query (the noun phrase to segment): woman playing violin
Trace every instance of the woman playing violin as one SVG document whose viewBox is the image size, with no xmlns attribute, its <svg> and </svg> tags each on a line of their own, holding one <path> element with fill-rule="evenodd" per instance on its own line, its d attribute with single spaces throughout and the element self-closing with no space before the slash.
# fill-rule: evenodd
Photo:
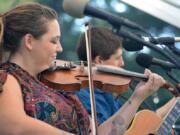
<svg viewBox="0 0 180 135">
<path fill-rule="evenodd" d="M 30 3 L 18 6 L 5 13 L 0 15 L 0 40 L 1 54 L 2 58 L 0 79 L 1 81 L 0 106 L 0 134 L 3 135 L 52 135 L 79 134 L 84 135 L 91 134 L 91 128 L 88 114 L 79 100 L 75 95 L 67 93 L 58 92 L 42 83 L 37 79 L 37 75 L 44 70 L 52 66 L 52 64 L 56 58 L 57 53 L 63 51 L 59 40 L 61 35 L 56 12 L 52 9 L 36 3 Z M 127 103 L 120 108 L 122 109 L 97 128 L 100 135 L 110 135 L 123 134 L 133 117 L 136 111 L 143 100 L 161 87 L 165 82 L 163 78 L 156 74 L 146 71 L 145 74 L 150 78 L 146 83 L 142 82 L 138 85 L 135 91 Z"/>
<path fill-rule="evenodd" d="M 91 30 L 91 34 L 92 34 L 91 38 L 92 46 L 92 59 L 95 64 L 101 64 L 110 65 L 118 67 L 123 67 L 124 63 L 122 55 L 123 54 L 122 47 L 123 46 L 122 41 L 123 39 L 116 35 L 112 33 L 112 31 L 106 28 L 98 27 L 92 27 Z M 118 94 L 117 93 L 107 92 L 96 88 L 95 91 L 96 104 L 97 118 L 99 123 L 103 123 L 106 120 L 116 112 L 118 111 L 121 106 L 121 102 L 113 97 Z M 87 61 L 86 55 L 85 36 L 86 35 L 82 34 L 77 45 L 77 53 L 80 60 Z M 89 96 L 89 92 L 88 88 L 85 88 L 78 92 L 77 93 L 77 94 L 79 98 L 88 112 L 91 113 L 90 102 L 90 100 L 87 100 Z M 157 110 L 157 114 L 163 118 L 175 101 L 175 98 L 172 98 L 166 105 L 162 107 Z"/>
</svg>

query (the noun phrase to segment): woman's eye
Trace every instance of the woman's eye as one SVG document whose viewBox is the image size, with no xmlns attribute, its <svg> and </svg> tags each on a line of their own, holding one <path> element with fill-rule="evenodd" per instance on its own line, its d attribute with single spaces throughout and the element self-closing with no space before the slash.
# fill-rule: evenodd
<svg viewBox="0 0 180 135">
<path fill-rule="evenodd" d="M 50 40 L 52 44 L 56 44 L 56 45 L 60 43 L 60 39 L 58 38 L 53 38 Z"/>
<path fill-rule="evenodd" d="M 51 43 L 56 44 L 57 44 L 57 41 L 51 41 Z"/>
</svg>

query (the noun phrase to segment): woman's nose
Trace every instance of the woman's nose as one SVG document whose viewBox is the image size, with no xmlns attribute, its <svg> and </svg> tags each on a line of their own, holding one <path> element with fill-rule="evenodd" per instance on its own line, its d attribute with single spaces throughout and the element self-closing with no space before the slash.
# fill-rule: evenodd
<svg viewBox="0 0 180 135">
<path fill-rule="evenodd" d="M 58 52 L 62 52 L 63 50 L 61 43 L 58 45 L 57 46 L 56 51 Z"/>
<path fill-rule="evenodd" d="M 121 58 L 120 63 L 120 67 L 124 67 L 124 62 L 123 58 Z"/>
</svg>

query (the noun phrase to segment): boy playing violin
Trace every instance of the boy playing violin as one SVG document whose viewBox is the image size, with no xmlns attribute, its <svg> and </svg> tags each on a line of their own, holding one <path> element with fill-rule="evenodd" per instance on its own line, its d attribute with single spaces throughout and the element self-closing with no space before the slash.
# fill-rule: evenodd
<svg viewBox="0 0 180 135">
<path fill-rule="evenodd" d="M 111 65 L 117 67 L 123 67 L 124 65 L 123 57 L 122 56 L 123 52 L 122 47 L 123 46 L 122 41 L 123 39 L 116 35 L 112 33 L 112 31 L 106 28 L 96 27 L 92 27 L 91 32 L 92 57 L 92 59 L 93 63 L 98 64 Z M 116 99 L 115 98 L 111 92 L 106 92 L 102 90 L 95 88 L 96 109 L 97 113 L 97 118 L 99 123 L 102 123 L 110 117 L 120 109 L 122 105 L 120 101 Z M 77 46 L 77 52 L 79 59 L 85 61 L 87 60 L 86 55 L 86 51 L 85 36 L 83 33 L 80 37 L 80 38 L 79 42 Z M 77 94 L 82 103 L 89 113 L 91 113 L 90 103 L 89 96 L 89 88 L 84 88 L 86 89 L 83 89 L 79 92 Z M 172 98 L 168 103 L 159 109 L 157 110 L 157 114 L 163 118 L 175 101 L 175 98 Z"/>
</svg>

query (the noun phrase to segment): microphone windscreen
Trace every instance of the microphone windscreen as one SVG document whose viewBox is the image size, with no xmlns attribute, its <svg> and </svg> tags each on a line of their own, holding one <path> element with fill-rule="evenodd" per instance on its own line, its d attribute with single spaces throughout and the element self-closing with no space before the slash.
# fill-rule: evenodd
<svg viewBox="0 0 180 135">
<path fill-rule="evenodd" d="M 153 58 L 149 55 L 143 53 L 139 53 L 141 54 L 138 54 L 136 58 L 136 62 L 141 66 L 147 68 L 149 68 L 151 66 L 152 60 Z"/>
<path fill-rule="evenodd" d="M 170 45 L 174 45 L 175 41 L 175 38 L 171 37 L 161 37 L 157 39 L 160 45 L 161 44 Z"/>
<path fill-rule="evenodd" d="M 124 48 L 128 51 L 138 51 L 143 49 L 143 45 L 141 45 L 137 42 L 133 40 L 126 38 L 124 39 L 123 40 L 123 48 Z"/>
<path fill-rule="evenodd" d="M 63 8 L 65 12 L 66 12 L 70 15 L 74 17 L 80 18 L 84 16 L 84 11 L 86 6 L 89 1 L 90 0 L 64 0 L 63 4 Z"/>
</svg>

